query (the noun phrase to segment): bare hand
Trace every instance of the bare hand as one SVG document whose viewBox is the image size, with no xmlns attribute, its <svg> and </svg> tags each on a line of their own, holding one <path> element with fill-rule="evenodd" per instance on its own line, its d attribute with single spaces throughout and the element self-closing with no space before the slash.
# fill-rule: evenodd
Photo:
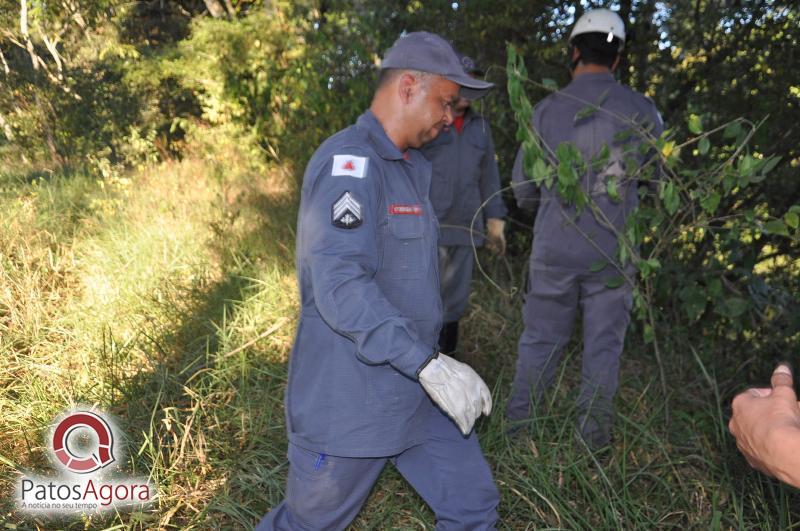
<svg viewBox="0 0 800 531">
<path fill-rule="evenodd" d="M 734 398 L 732 405 L 733 414 L 729 424 L 729 429 L 735 438 L 739 449 L 751 466 L 767 474 L 796 485 L 796 478 L 800 478 L 800 472 L 783 457 L 787 452 L 796 454 L 796 448 L 791 448 L 800 434 L 800 409 L 794 389 L 791 371 L 787 365 L 778 365 L 772 375 L 770 388 L 751 388 L 741 393 Z"/>
<path fill-rule="evenodd" d="M 493 252 L 501 256 L 505 255 L 506 246 L 506 242 L 504 234 L 505 221 L 498 218 L 489 218 L 487 221 L 487 247 Z"/>
</svg>

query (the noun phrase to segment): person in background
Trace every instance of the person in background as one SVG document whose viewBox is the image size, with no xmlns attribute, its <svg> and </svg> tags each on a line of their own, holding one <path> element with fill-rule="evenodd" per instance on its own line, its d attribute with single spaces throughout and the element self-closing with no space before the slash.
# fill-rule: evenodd
<svg viewBox="0 0 800 531">
<path fill-rule="evenodd" d="M 500 180 L 489 123 L 471 107 L 474 100 L 462 96 L 454 107 L 454 118 L 452 126 L 446 127 L 435 140 L 422 148 L 423 155 L 431 162 L 433 169 L 430 198 L 440 225 L 438 242 L 440 285 L 444 315 L 444 322 L 439 338 L 439 348 L 442 353 L 451 353 L 457 349 L 459 320 L 466 309 L 470 292 L 474 256 L 473 245 L 480 248 L 484 243 L 484 228 L 489 247 L 500 256 L 505 253 L 504 220 L 507 211 L 499 192 Z M 464 71 L 472 77 L 484 75 L 469 56 L 460 56 Z"/>
<path fill-rule="evenodd" d="M 545 390 L 552 384 L 563 347 L 570 338 L 578 309 L 582 312 L 583 351 L 581 388 L 577 403 L 578 415 L 577 435 L 594 451 L 610 444 L 613 418 L 612 402 L 618 386 L 620 360 L 632 305 L 633 266 L 618 263 L 618 234 L 623 233 L 627 217 L 639 203 L 638 183 L 649 173 L 651 181 L 656 175 L 653 153 L 644 146 L 650 136 L 658 137 L 664 128 L 653 101 L 616 81 L 613 75 L 626 39 L 623 19 L 608 9 L 594 9 L 579 17 L 569 37 L 572 83 L 542 100 L 535 108 L 532 126 L 553 166 L 559 165 L 553 154 L 561 143 L 569 143 L 579 151 L 587 166 L 586 174 L 579 176 L 581 187 L 602 215 L 589 208 L 579 209 L 563 200 L 555 187 L 537 186 L 524 171 L 522 147 L 517 154 L 512 176 L 515 196 L 520 209 L 537 209 L 523 314 L 524 330 L 519 340 L 516 370 L 506 414 L 512 430 L 521 428 L 530 416 L 531 390 L 535 403 L 540 401 Z M 609 158 L 600 168 L 594 163 L 605 151 Z M 586 114 L 580 112 L 593 104 L 597 110 Z M 613 197 L 608 189 L 617 190 Z"/>
<path fill-rule="evenodd" d="M 433 510 L 441 530 L 494 529 L 500 497 L 472 427 L 479 415 L 491 412 L 492 397 L 484 381 L 467 365 L 437 352 L 436 343 L 442 319 L 437 262 L 437 222 L 428 197 L 432 166 L 417 150 L 453 121 L 453 109 L 461 92 L 479 94 L 493 85 L 467 76 L 450 44 L 433 33 L 414 32 L 398 39 L 382 60 L 379 83 L 370 108 L 351 126 L 333 135 L 320 146 L 307 165 L 301 191 L 296 252 L 301 304 L 299 324 L 290 358 L 286 403 L 289 466 L 285 499 L 261 520 L 258 530 L 344 530 L 358 513 L 385 464 L 391 462 Z"/>
<path fill-rule="evenodd" d="M 737 446 L 752 467 L 795 487 L 800 488 L 800 420 L 800 405 L 793 387 L 793 379 L 791 370 L 786 364 L 779 364 L 773 372 L 769 388 L 751 388 L 737 395 L 732 402 L 732 416 L 729 423 L 729 429 L 736 440 Z"/>
</svg>

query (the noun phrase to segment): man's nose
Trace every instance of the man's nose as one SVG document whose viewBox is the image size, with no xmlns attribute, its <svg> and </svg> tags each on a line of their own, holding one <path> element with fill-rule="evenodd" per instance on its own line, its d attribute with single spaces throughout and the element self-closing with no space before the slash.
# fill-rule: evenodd
<svg viewBox="0 0 800 531">
<path fill-rule="evenodd" d="M 451 105 L 447 105 L 445 108 L 445 113 L 444 117 L 445 125 L 448 126 L 452 124 L 454 120 L 454 116 L 453 109 Z"/>
</svg>

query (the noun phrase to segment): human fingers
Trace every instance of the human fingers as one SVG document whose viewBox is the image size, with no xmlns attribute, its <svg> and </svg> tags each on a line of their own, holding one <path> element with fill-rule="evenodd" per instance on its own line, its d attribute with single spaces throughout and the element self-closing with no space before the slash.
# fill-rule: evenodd
<svg viewBox="0 0 800 531">
<path fill-rule="evenodd" d="M 752 395 L 759 398 L 764 398 L 770 396 L 772 393 L 772 388 L 751 388 L 746 391 Z"/>
<path fill-rule="evenodd" d="M 772 375 L 771 380 L 772 387 L 774 388 L 782 386 L 793 387 L 793 379 L 791 370 L 788 365 L 782 363 L 777 365 Z"/>
</svg>

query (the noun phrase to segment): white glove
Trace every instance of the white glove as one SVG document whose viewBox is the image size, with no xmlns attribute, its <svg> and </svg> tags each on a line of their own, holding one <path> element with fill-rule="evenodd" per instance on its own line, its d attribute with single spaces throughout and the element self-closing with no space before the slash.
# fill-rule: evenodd
<svg viewBox="0 0 800 531">
<path fill-rule="evenodd" d="M 490 391 L 482 379 L 471 367 L 448 356 L 440 353 L 437 358 L 432 359 L 420 372 L 418 378 L 421 385 L 434 402 L 448 415 L 452 418 L 464 435 L 468 435 L 481 412 L 487 416 L 491 413 L 492 405 L 492 399 Z"/>
</svg>

